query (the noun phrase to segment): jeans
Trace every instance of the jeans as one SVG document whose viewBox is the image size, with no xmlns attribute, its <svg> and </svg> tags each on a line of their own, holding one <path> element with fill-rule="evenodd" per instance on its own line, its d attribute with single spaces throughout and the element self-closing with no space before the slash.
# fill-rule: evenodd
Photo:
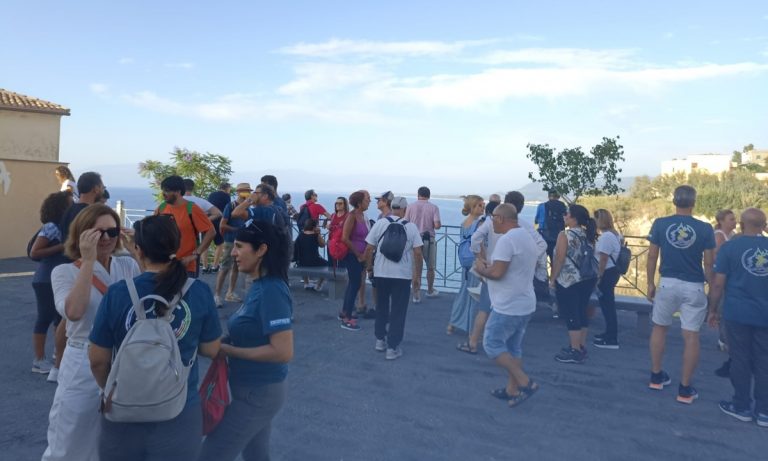
<svg viewBox="0 0 768 461">
<path fill-rule="evenodd" d="M 768 327 L 761 327 L 743 324 L 726 320 L 725 322 L 731 360 L 730 373 L 731 382 L 734 388 L 734 395 L 733 402 L 738 410 L 751 409 L 752 398 L 750 392 L 752 388 L 752 381 L 754 377 L 754 396 L 756 403 L 755 410 L 760 413 L 768 414 Z"/>
<path fill-rule="evenodd" d="M 507 352 L 513 357 L 518 358 L 522 358 L 522 344 L 525 334 L 527 326 L 532 314 L 522 315 L 512 315 L 502 314 L 494 310 L 490 314 L 484 330 L 483 343 L 483 347 L 488 357 L 494 359 L 501 355 L 502 353 Z"/>
<path fill-rule="evenodd" d="M 101 422 L 101 435 L 98 448 L 100 461 L 186 461 L 196 459 L 199 453 L 202 430 L 202 413 L 201 404 L 197 402 L 186 406 L 182 412 L 175 418 L 168 421 L 140 423 L 117 423 L 109 421 L 102 415 Z M 190 388 L 189 392 L 196 392 Z"/>
<path fill-rule="evenodd" d="M 579 282 L 566 288 L 558 283 L 556 285 L 556 295 L 558 306 L 560 316 L 565 320 L 568 330 L 573 331 L 588 327 L 587 309 L 590 297 L 595 287 L 596 279 L 588 279 Z"/>
<path fill-rule="evenodd" d="M 284 382 L 254 386 L 231 385 L 232 397 L 232 402 L 227 409 L 221 422 L 205 440 L 198 461 L 230 461 L 236 459 L 241 452 L 244 461 L 269 461 L 269 442 L 272 420 L 284 404 L 285 396 L 285 389 Z"/>
<path fill-rule="evenodd" d="M 399 346 L 403 339 L 405 323 L 410 294 L 410 280 L 406 279 L 384 278 L 376 277 L 377 296 L 376 305 L 375 334 L 377 339 L 381 340 L 386 338 L 388 347 L 393 349 Z M 389 322 L 389 328 L 386 327 Z"/>
<path fill-rule="evenodd" d="M 606 324 L 605 339 L 609 341 L 617 341 L 617 318 L 615 302 L 615 287 L 621 275 L 617 267 L 613 267 L 605 270 L 597 286 L 601 294 L 598 299 Z"/>
<path fill-rule="evenodd" d="M 347 270 L 348 282 L 345 292 L 343 306 L 343 312 L 346 317 L 350 319 L 355 305 L 355 301 L 362 282 L 363 268 L 362 264 L 357 258 L 351 250 L 344 259 L 344 264 Z"/>
</svg>

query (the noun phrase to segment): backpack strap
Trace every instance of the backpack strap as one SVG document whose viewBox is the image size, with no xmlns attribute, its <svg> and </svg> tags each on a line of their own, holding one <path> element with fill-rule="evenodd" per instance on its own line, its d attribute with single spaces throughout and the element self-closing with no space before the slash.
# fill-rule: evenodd
<svg viewBox="0 0 768 461">
<path fill-rule="evenodd" d="M 400 219 L 396 220 L 389 216 L 385 217 L 389 222 L 388 226 L 387 227 L 379 238 L 377 242 L 376 249 L 378 250 L 382 240 L 386 233 L 387 228 L 392 224 L 395 223 L 400 223 L 404 226 L 407 222 L 406 220 Z"/>
<path fill-rule="evenodd" d="M 108 288 L 106 284 L 93 274 L 92 277 L 92 284 L 102 295 L 106 294 Z M 82 264 L 82 260 L 78 258 L 73 264 L 79 269 L 81 268 Z"/>
</svg>

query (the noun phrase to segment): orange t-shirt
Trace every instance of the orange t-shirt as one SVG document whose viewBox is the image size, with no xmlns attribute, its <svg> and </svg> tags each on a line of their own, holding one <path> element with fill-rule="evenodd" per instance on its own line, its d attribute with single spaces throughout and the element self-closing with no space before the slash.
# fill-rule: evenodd
<svg viewBox="0 0 768 461">
<path fill-rule="evenodd" d="M 179 259 L 192 254 L 195 250 L 197 245 L 195 230 L 199 233 L 204 233 L 213 228 L 213 224 L 202 209 L 192 202 L 191 221 L 188 213 L 187 202 L 188 201 L 184 200 L 174 205 L 166 204 L 161 213 L 159 206 L 155 211 L 155 214 L 168 214 L 173 215 L 175 221 L 180 231 L 181 239 L 180 246 L 176 253 L 176 257 Z M 196 262 L 194 261 L 187 265 L 188 272 L 196 272 Z M 194 221 L 194 228 L 191 222 Z"/>
</svg>

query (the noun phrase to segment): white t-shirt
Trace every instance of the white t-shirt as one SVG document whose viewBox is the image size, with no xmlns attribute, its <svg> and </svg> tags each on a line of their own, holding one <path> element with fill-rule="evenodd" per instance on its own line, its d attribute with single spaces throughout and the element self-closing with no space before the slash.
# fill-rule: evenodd
<svg viewBox="0 0 768 461">
<path fill-rule="evenodd" d="M 67 181 L 61 184 L 60 192 L 66 191 L 71 188 L 74 203 L 79 203 L 79 195 L 76 183 L 72 180 L 68 179 Z"/>
<path fill-rule="evenodd" d="M 533 279 L 538 258 L 539 250 L 529 232 L 521 227 L 510 230 L 501 236 L 498 240 L 491 258 L 491 264 L 495 261 L 508 261 L 509 265 L 505 274 L 498 280 L 488 279 L 488 287 L 492 306 L 495 311 L 507 315 L 527 315 L 534 312 L 536 308 L 536 299 L 533 286 Z"/>
<path fill-rule="evenodd" d="M 191 202 L 197 205 L 207 214 L 214 205 L 206 199 L 192 195 L 185 195 L 183 198 L 186 200 Z"/>
<path fill-rule="evenodd" d="M 412 278 L 414 269 L 413 264 L 413 248 L 423 247 L 423 243 L 420 235 L 419 230 L 415 224 L 409 222 L 404 225 L 406 231 L 407 241 L 404 251 L 403 256 L 399 262 L 395 262 L 387 258 L 380 253 L 377 253 L 374 260 L 374 276 L 378 277 L 410 280 Z M 373 245 L 378 248 L 380 239 L 390 224 L 388 219 L 384 218 L 377 221 L 371 229 L 365 240 L 367 244 Z M 400 218 L 390 215 L 395 220 L 399 222 Z M 399 224 L 391 223 L 393 225 L 401 225 Z"/>
<path fill-rule="evenodd" d="M 601 253 L 609 256 L 606 265 L 606 270 L 616 266 L 612 260 L 618 260 L 621 247 L 621 241 L 619 236 L 610 231 L 605 231 L 600 236 L 596 244 L 594 256 L 599 262 Z"/>
<path fill-rule="evenodd" d="M 80 270 L 73 263 L 56 266 L 53 270 L 51 279 L 56 309 L 62 317 L 66 318 L 65 311 L 65 303 Z M 94 265 L 94 275 L 108 286 L 118 281 L 139 276 L 140 272 L 139 266 L 131 256 L 111 256 L 110 273 L 97 261 Z M 67 337 L 76 341 L 87 342 L 94 319 L 103 295 L 91 284 L 89 303 L 83 316 L 79 321 L 73 321 L 67 320 L 66 327 Z"/>
</svg>

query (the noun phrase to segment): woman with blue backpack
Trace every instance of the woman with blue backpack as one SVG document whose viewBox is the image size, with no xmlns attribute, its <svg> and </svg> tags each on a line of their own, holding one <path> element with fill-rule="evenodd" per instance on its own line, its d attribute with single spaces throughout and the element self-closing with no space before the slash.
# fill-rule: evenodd
<svg viewBox="0 0 768 461">
<path fill-rule="evenodd" d="M 586 341 L 588 326 L 587 306 L 597 280 L 597 262 L 594 257 L 594 247 L 596 239 L 596 222 L 590 216 L 589 211 L 581 205 L 571 204 L 565 217 L 566 229 L 560 232 L 556 243 L 549 286 L 555 290 L 560 316 L 565 320 L 569 337 L 569 345 L 561 350 L 554 359 L 562 363 L 582 363 L 587 359 Z"/>
<path fill-rule="evenodd" d="M 460 240 L 458 248 L 458 261 L 462 268 L 462 282 L 458 293 L 454 300 L 447 330 L 447 334 L 453 334 L 457 329 L 469 333 L 471 329 L 471 316 L 473 311 L 472 306 L 477 302 L 469 295 L 468 288 L 478 285 L 480 281 L 478 277 L 470 272 L 474 259 L 474 254 L 470 251 L 471 236 L 482 222 L 481 220 L 485 213 L 485 206 L 483 198 L 477 195 L 469 195 L 464 197 L 464 202 L 462 213 L 466 218 L 462 223 L 460 231 Z M 468 344 L 464 343 L 458 346 L 460 350 L 467 352 L 476 352 L 476 348 L 471 351 Z"/>
</svg>

